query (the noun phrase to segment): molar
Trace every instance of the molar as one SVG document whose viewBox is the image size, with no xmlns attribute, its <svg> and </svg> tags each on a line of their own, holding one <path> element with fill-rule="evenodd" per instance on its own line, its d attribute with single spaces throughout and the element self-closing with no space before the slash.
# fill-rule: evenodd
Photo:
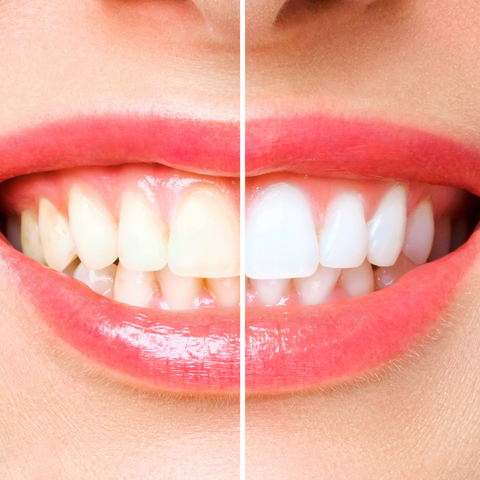
<svg viewBox="0 0 480 480">
<path fill-rule="evenodd" d="M 330 268 L 319 265 L 315 273 L 309 277 L 294 279 L 294 285 L 299 295 L 301 304 L 306 305 L 311 305 L 322 304 L 326 302 L 332 293 L 342 270 L 339 268 Z"/>
<path fill-rule="evenodd" d="M 48 266 L 58 271 L 64 270 L 76 256 L 76 251 L 74 242 L 69 227 L 67 219 L 60 213 L 52 202 L 45 198 L 39 199 L 39 232 L 45 260 Z"/>
<path fill-rule="evenodd" d="M 117 268 L 116 264 L 109 265 L 109 266 L 99 270 L 88 270 L 81 262 L 74 271 L 73 277 L 91 288 L 92 290 L 101 295 L 109 297 L 112 296 Z"/>
<path fill-rule="evenodd" d="M 42 264 L 45 264 L 45 259 L 42 246 L 37 216 L 32 210 L 24 210 L 21 215 L 21 238 L 22 250 L 24 254 Z"/>
<path fill-rule="evenodd" d="M 314 223 L 308 202 L 300 190 L 287 184 L 277 184 L 264 191 L 255 201 L 246 220 L 246 275 L 251 278 L 268 280 L 275 279 L 285 279 L 309 276 L 313 274 L 317 268 L 319 260 L 319 252 Z"/>
<path fill-rule="evenodd" d="M 148 271 L 157 271 L 165 267 L 167 259 L 168 230 L 162 219 L 153 212 L 144 195 L 136 192 L 126 192 L 123 197 L 120 214 L 118 243 L 119 259 L 123 266 L 129 270 Z"/>
<path fill-rule="evenodd" d="M 69 201 L 69 214 L 70 226 L 75 244 L 80 258 L 85 267 L 91 270 L 96 270 L 104 268 L 115 262 L 118 256 L 118 226 L 109 211 L 97 200 L 88 196 L 83 190 L 76 186 L 70 190 Z"/>
<path fill-rule="evenodd" d="M 368 259 L 370 263 L 379 266 L 390 266 L 395 263 L 402 249 L 405 236 L 405 232 L 407 220 L 407 193 L 405 189 L 402 185 L 397 185 L 388 192 L 382 200 L 376 212 L 372 218 L 368 223 L 369 243 L 368 248 Z"/>
<path fill-rule="evenodd" d="M 218 306 L 229 307 L 238 306 L 240 302 L 240 276 L 235 277 L 219 278 L 211 279 L 207 279 L 207 286 L 211 292 L 216 296 Z"/>
<path fill-rule="evenodd" d="M 290 283 L 290 279 L 254 279 L 250 278 L 250 284 L 257 293 L 260 300 L 265 306 L 270 306 L 277 305 L 285 294 L 287 293 Z"/>
<path fill-rule="evenodd" d="M 177 310 L 190 309 L 194 307 L 195 299 L 200 295 L 203 288 L 203 279 L 195 277 L 178 276 L 172 272 L 168 265 L 165 268 L 157 272 L 156 275 L 164 298 L 170 309 Z"/>
<path fill-rule="evenodd" d="M 352 268 L 360 266 L 366 258 L 367 252 L 367 242 L 368 234 L 365 220 L 363 204 L 357 194 L 343 194 L 335 199 L 328 208 L 325 223 L 322 229 L 320 237 L 320 263 L 324 266 L 332 268 Z"/>
<path fill-rule="evenodd" d="M 340 284 L 345 293 L 350 297 L 356 297 L 372 293 L 375 289 L 375 284 L 373 272 L 371 264 L 366 259 L 359 267 L 343 270 L 340 280 Z"/>
<path fill-rule="evenodd" d="M 403 247 L 403 251 L 408 258 L 413 262 L 418 265 L 424 264 L 427 260 L 431 251 L 433 243 L 435 230 L 434 217 L 432 204 L 429 199 L 424 199 L 419 204 L 413 213 L 408 217 L 407 222 L 405 238 Z"/>
<path fill-rule="evenodd" d="M 150 299 L 158 289 L 156 278 L 153 272 L 132 271 L 125 268 L 119 263 L 116 273 L 114 285 L 114 299 L 120 302 L 139 307 L 145 307 Z"/>
<path fill-rule="evenodd" d="M 172 272 L 179 276 L 205 278 L 219 278 L 237 276 L 240 272 L 240 238 L 238 220 L 232 208 L 225 200 L 220 193 L 210 189 L 203 188 L 190 192 L 180 200 L 172 221 L 168 249 L 168 265 Z"/>
</svg>

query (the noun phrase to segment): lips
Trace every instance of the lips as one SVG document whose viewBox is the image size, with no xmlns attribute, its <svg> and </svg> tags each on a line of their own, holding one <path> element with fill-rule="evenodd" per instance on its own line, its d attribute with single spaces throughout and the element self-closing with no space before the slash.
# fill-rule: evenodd
<svg viewBox="0 0 480 480">
<path fill-rule="evenodd" d="M 358 298 L 314 306 L 251 307 L 246 310 L 246 386 L 250 391 L 261 392 L 289 390 L 336 382 L 365 373 L 399 358 L 425 337 L 440 318 L 468 277 L 468 273 L 478 254 L 479 233 L 475 232 L 464 246 L 446 257 L 415 269 L 387 289 Z M 334 119 L 322 116 L 300 117 L 251 121 L 247 126 L 246 161 L 247 176 L 277 171 L 284 171 L 321 176 L 333 176 L 381 178 L 454 186 L 478 193 L 478 181 L 480 177 L 480 155 L 469 148 L 421 131 L 374 122 Z"/>
</svg>

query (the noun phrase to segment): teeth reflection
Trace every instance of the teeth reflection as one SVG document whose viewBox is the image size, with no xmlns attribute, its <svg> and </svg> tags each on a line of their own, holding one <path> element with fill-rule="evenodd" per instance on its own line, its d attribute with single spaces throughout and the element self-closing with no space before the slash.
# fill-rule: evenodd
<svg viewBox="0 0 480 480">
<path fill-rule="evenodd" d="M 330 268 L 319 265 L 316 272 L 310 277 L 294 279 L 294 285 L 299 295 L 301 304 L 308 305 L 322 304 L 326 302 L 332 293 L 342 270 L 338 268 Z"/>
<path fill-rule="evenodd" d="M 287 293 L 290 283 L 290 279 L 270 279 L 266 280 L 262 279 L 250 279 L 250 284 L 257 293 L 260 300 L 265 306 L 270 306 L 277 305 L 285 294 Z"/>
</svg>

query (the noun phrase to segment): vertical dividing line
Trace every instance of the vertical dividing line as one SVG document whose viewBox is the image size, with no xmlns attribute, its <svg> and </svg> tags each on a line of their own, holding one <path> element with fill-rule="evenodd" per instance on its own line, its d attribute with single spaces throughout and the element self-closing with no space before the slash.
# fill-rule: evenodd
<svg viewBox="0 0 480 480">
<path fill-rule="evenodd" d="M 241 294 L 240 309 L 240 479 L 245 480 L 245 280 L 245 177 L 245 0 L 240 0 L 240 246 L 241 250 L 240 255 L 241 262 L 240 275 L 240 290 Z"/>
</svg>

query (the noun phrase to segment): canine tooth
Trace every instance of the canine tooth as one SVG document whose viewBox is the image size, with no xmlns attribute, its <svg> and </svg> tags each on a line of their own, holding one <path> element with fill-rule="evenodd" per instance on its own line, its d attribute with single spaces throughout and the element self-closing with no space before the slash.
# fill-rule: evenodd
<svg viewBox="0 0 480 480">
<path fill-rule="evenodd" d="M 402 250 L 405 234 L 407 218 L 407 193 L 405 189 L 402 185 L 397 185 L 388 192 L 382 200 L 376 212 L 367 225 L 369 234 L 368 259 L 371 264 L 382 266 L 390 266 L 394 264 Z"/>
<path fill-rule="evenodd" d="M 39 230 L 41 242 L 45 259 L 48 266 L 58 271 L 64 270 L 76 256 L 76 251 L 75 246 L 68 224 L 67 220 L 48 199 L 42 198 L 39 201 Z"/>
<path fill-rule="evenodd" d="M 374 291 L 375 287 L 375 284 L 373 272 L 371 264 L 366 260 L 359 267 L 343 270 L 341 275 L 340 284 L 346 294 L 350 297 L 356 297 L 368 294 Z"/>
<path fill-rule="evenodd" d="M 294 285 L 299 295 L 300 301 L 303 305 L 313 305 L 325 303 L 332 293 L 342 270 L 339 268 L 330 268 L 319 265 L 316 272 L 312 275 L 308 277 L 294 279 Z"/>
<path fill-rule="evenodd" d="M 374 274 L 375 278 L 375 282 L 377 289 L 382 289 L 389 286 L 397 281 L 405 274 L 416 267 L 417 265 L 412 262 L 405 254 L 401 253 L 398 258 L 396 263 L 392 266 L 388 267 L 381 267 L 375 270 Z"/>
<path fill-rule="evenodd" d="M 357 194 L 343 194 L 335 199 L 328 208 L 326 215 L 326 219 L 320 237 L 320 263 L 324 266 L 332 268 L 352 268 L 360 266 L 366 258 L 367 252 L 367 242 L 368 234 L 365 220 L 363 204 Z"/>
<path fill-rule="evenodd" d="M 69 201 L 69 214 L 70 226 L 75 244 L 80 258 L 85 267 L 91 270 L 96 270 L 104 268 L 113 263 L 118 258 L 118 226 L 110 213 L 98 200 L 91 198 L 80 188 L 76 186 L 70 190 Z"/>
<path fill-rule="evenodd" d="M 207 286 L 216 297 L 218 305 L 223 307 L 238 306 L 240 301 L 240 276 L 232 277 L 211 279 L 207 279 Z"/>
<path fill-rule="evenodd" d="M 42 246 L 37 216 L 33 211 L 29 210 L 22 211 L 21 220 L 21 236 L 22 250 L 24 254 L 42 264 L 45 264 L 45 259 Z"/>
<path fill-rule="evenodd" d="M 9 242 L 15 250 L 22 252 L 21 232 L 21 228 L 20 221 L 16 218 L 8 217 L 6 221 L 6 237 Z"/>
<path fill-rule="evenodd" d="M 171 271 L 177 275 L 188 277 L 209 278 L 219 278 L 239 275 L 240 267 L 240 241 L 238 220 L 232 208 L 220 194 L 213 190 L 204 188 L 190 192 L 180 200 L 172 222 L 168 247 L 168 264 Z"/>
<path fill-rule="evenodd" d="M 310 276 L 316 271 L 319 260 L 319 251 L 314 222 L 308 201 L 300 190 L 287 184 L 277 184 L 264 191 L 255 201 L 247 216 L 246 223 L 246 275 L 251 278 L 260 279 L 285 279 Z"/>
<path fill-rule="evenodd" d="M 444 217 L 437 222 L 435 226 L 435 233 L 432 247 L 429 258 L 430 261 L 433 261 L 442 257 L 446 255 L 450 252 L 451 236 L 452 232 L 451 220 L 449 216 Z"/>
<path fill-rule="evenodd" d="M 89 286 L 92 290 L 101 295 L 106 296 L 112 296 L 117 267 L 115 264 L 109 265 L 109 266 L 99 270 L 89 270 L 80 262 L 74 273 L 74 278 Z"/>
<path fill-rule="evenodd" d="M 165 224 L 158 215 L 153 212 L 151 207 L 139 193 L 127 192 L 123 197 L 120 214 L 118 242 L 119 259 L 123 266 L 129 270 L 148 271 L 154 271 L 162 269 L 167 263 L 168 230 Z"/>
<path fill-rule="evenodd" d="M 419 265 L 426 262 L 431 251 L 433 242 L 435 229 L 432 202 L 428 199 L 424 199 L 419 204 L 415 210 L 410 216 L 407 221 L 405 238 L 403 247 L 403 251 L 415 264 Z"/>
<path fill-rule="evenodd" d="M 254 279 L 250 278 L 250 284 L 257 293 L 263 305 L 270 306 L 277 305 L 287 291 L 290 283 L 290 279 Z"/>
<path fill-rule="evenodd" d="M 150 299 L 158 289 L 157 283 L 154 272 L 147 272 L 127 270 L 119 263 L 116 273 L 114 285 L 114 300 L 134 306 L 145 307 Z"/>
<path fill-rule="evenodd" d="M 201 294 L 203 287 L 203 279 L 195 277 L 178 276 L 172 272 L 168 266 L 155 273 L 156 274 L 163 296 L 170 309 L 175 310 L 190 309 L 194 307 L 195 299 Z"/>
</svg>

